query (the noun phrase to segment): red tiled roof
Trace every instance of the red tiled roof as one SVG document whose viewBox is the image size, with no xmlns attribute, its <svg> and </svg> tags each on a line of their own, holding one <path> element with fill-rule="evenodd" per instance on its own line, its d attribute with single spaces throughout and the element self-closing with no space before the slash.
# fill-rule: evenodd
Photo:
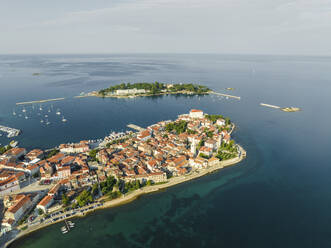
<svg viewBox="0 0 331 248">
<path fill-rule="evenodd" d="M 38 205 L 44 206 L 45 207 L 53 198 L 53 196 L 48 195 L 46 196 L 40 201 Z"/>
<path fill-rule="evenodd" d="M 30 197 L 29 196 L 25 196 L 21 199 L 8 209 L 8 211 L 15 214 L 19 209 L 29 201 L 30 201 Z"/>
</svg>

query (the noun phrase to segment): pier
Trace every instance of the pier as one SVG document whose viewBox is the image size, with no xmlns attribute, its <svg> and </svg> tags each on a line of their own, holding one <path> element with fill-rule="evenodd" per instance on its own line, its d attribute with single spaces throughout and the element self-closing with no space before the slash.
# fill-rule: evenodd
<svg viewBox="0 0 331 248">
<path fill-rule="evenodd" d="M 127 127 L 128 127 L 135 130 L 140 131 L 144 131 L 145 129 L 134 124 L 128 124 Z"/>
<path fill-rule="evenodd" d="M 7 137 L 9 138 L 17 136 L 21 133 L 21 130 L 17 129 L 4 126 L 0 125 L 0 131 L 4 132 L 8 134 Z"/>
<path fill-rule="evenodd" d="M 260 103 L 261 106 L 270 107 L 271 108 L 280 109 L 281 107 L 274 105 L 266 104 L 264 103 Z"/>
<path fill-rule="evenodd" d="M 208 93 L 222 96 L 232 98 L 239 100 L 241 99 L 241 97 L 227 94 L 220 93 L 212 91 L 208 92 Z"/>
<path fill-rule="evenodd" d="M 57 98 L 53 99 L 49 99 L 41 100 L 32 101 L 24 102 L 19 102 L 15 104 L 17 105 L 22 105 L 31 104 L 40 103 L 44 103 L 54 101 L 58 101 L 66 99 L 64 98 Z"/>
</svg>

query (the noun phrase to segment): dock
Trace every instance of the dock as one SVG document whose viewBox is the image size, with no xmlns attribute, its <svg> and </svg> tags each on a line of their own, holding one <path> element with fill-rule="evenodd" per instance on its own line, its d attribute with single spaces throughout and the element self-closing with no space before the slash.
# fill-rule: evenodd
<svg viewBox="0 0 331 248">
<path fill-rule="evenodd" d="M 144 131 L 145 129 L 134 124 L 128 124 L 127 127 L 128 127 L 135 130 L 140 131 Z"/>
<path fill-rule="evenodd" d="M 222 96 L 232 98 L 239 100 L 241 99 L 241 97 L 227 94 L 217 92 L 211 91 L 207 93 L 212 94 L 213 94 Z"/>
<path fill-rule="evenodd" d="M 21 133 L 21 130 L 17 129 L 4 126 L 0 125 L 0 131 L 7 133 L 7 137 L 9 138 L 17 136 Z"/>
<path fill-rule="evenodd" d="M 271 108 L 280 109 L 281 107 L 274 105 L 266 104 L 264 103 L 260 103 L 261 106 L 270 107 Z"/>
<path fill-rule="evenodd" d="M 56 98 L 54 99 L 50 99 L 38 100 L 34 101 L 20 102 L 16 103 L 16 105 L 22 105 L 31 104 L 40 103 L 44 103 L 48 102 L 55 101 L 65 100 L 65 98 Z"/>
</svg>

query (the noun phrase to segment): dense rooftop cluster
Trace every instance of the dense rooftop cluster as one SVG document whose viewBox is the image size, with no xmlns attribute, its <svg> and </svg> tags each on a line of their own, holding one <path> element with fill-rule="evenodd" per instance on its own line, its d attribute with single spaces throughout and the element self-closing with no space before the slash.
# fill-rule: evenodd
<svg viewBox="0 0 331 248">
<path fill-rule="evenodd" d="M 121 143 L 111 145 L 107 148 L 101 149 L 97 154 L 98 161 L 103 164 L 106 171 L 117 178 L 122 178 L 125 180 L 147 180 L 151 179 L 158 182 L 166 180 L 167 177 L 183 175 L 195 169 L 203 168 L 218 162 L 219 149 L 223 146 L 225 149 L 227 143 L 230 148 L 234 148 L 229 132 L 232 127 L 231 123 L 220 116 L 214 120 L 210 120 L 210 116 L 204 115 L 202 111 L 198 110 L 193 110 L 188 114 L 181 115 L 174 122 L 170 121 L 163 121 L 150 126 L 145 130 L 138 133 L 136 137 L 127 140 Z M 154 179 L 154 175 L 159 177 Z"/>
<path fill-rule="evenodd" d="M 224 118 L 220 115 L 206 115 L 200 110 L 193 110 L 188 114 L 179 115 L 176 121 L 162 121 L 148 127 L 144 130 L 137 133 L 128 132 L 121 134 L 116 142 L 112 141 L 105 145 L 97 144 L 90 141 L 82 141 L 78 143 L 62 144 L 56 149 L 45 151 L 37 149 L 28 152 L 23 148 L 16 148 L 7 149 L 0 157 L 0 196 L 4 197 L 6 210 L 2 225 L 2 231 L 9 231 L 13 225 L 22 223 L 27 215 L 35 209 L 42 214 L 47 213 L 51 207 L 59 203 L 68 206 L 71 202 L 73 208 L 83 206 L 97 198 L 107 195 L 112 199 L 120 195 L 147 185 L 167 182 L 172 177 L 182 176 L 197 170 L 215 165 L 221 160 L 237 157 L 238 150 L 230 136 L 233 126 L 228 118 Z M 27 187 L 32 190 L 23 190 Z"/>
</svg>

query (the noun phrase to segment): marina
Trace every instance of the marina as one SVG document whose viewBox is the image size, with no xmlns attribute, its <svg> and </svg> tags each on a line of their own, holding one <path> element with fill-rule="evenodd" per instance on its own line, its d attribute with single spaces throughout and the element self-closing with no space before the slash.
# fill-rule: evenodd
<svg viewBox="0 0 331 248">
<path fill-rule="evenodd" d="M 18 136 L 21 132 L 21 130 L 17 129 L 4 126 L 0 125 L 0 131 L 7 133 L 7 137 L 10 138 Z"/>
<path fill-rule="evenodd" d="M 61 232 L 64 234 L 68 233 L 72 228 L 74 228 L 75 225 L 76 224 L 70 221 L 64 220 L 65 224 L 65 226 L 61 227 Z"/>
</svg>

